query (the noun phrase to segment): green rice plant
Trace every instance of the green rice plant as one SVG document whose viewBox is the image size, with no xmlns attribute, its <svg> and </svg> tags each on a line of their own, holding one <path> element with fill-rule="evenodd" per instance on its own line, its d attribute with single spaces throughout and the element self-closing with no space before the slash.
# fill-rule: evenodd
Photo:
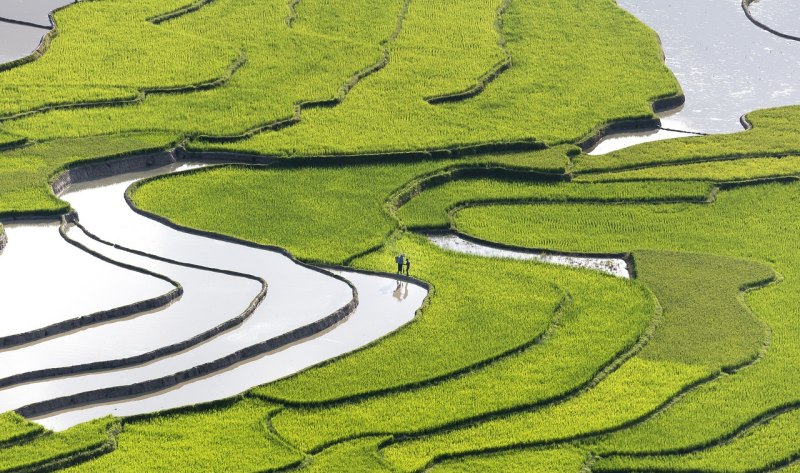
<svg viewBox="0 0 800 473">
<path fill-rule="evenodd" d="M 442 463 L 434 466 L 427 471 L 434 473 L 458 472 L 467 473 L 481 473 L 489 471 L 524 471 L 532 473 L 574 473 L 582 470 L 586 463 L 586 453 L 575 448 L 565 447 L 557 449 L 529 449 L 485 455 L 468 457 Z"/>
<path fill-rule="evenodd" d="M 783 107 L 752 112 L 746 115 L 753 129 L 737 133 L 673 139 L 646 143 L 607 154 L 597 156 L 583 155 L 576 159 L 576 172 L 595 172 L 632 169 L 666 164 L 757 156 L 770 157 L 792 154 L 800 154 L 798 139 L 800 132 L 796 125 L 800 116 L 800 107 Z"/>
<path fill-rule="evenodd" d="M 180 225 L 202 228 L 248 240 L 282 247 L 304 260 L 338 264 L 359 253 L 381 244 L 396 225 L 387 212 L 389 196 L 409 183 L 435 173 L 446 173 L 448 169 L 468 167 L 498 167 L 563 172 L 566 158 L 563 149 L 501 155 L 487 155 L 459 160 L 433 160 L 353 166 L 294 167 L 290 165 L 276 165 L 261 169 L 231 166 L 159 178 L 136 188 L 132 195 L 137 206 L 168 218 Z"/>
<path fill-rule="evenodd" d="M 579 177 L 576 181 L 602 182 L 625 181 L 644 181 L 648 180 L 667 181 L 677 180 L 694 181 L 702 180 L 720 182 L 741 181 L 753 179 L 759 179 L 800 175 L 800 156 L 745 158 L 729 160 L 704 162 L 691 164 L 658 166 L 634 170 L 611 173 L 593 174 L 586 174 Z"/>
<path fill-rule="evenodd" d="M 448 457 L 507 447 L 534 445 L 546 445 L 556 441 L 572 439 L 608 429 L 621 427 L 646 415 L 665 403 L 677 392 L 708 374 L 705 368 L 682 363 L 648 360 L 637 357 L 631 359 L 611 374 L 602 382 L 582 395 L 538 410 L 501 417 L 458 429 L 429 435 L 391 445 L 381 451 L 385 457 L 403 471 L 416 471 L 440 456 Z"/>
<path fill-rule="evenodd" d="M 480 205 L 495 202 L 610 202 L 656 200 L 671 201 L 682 201 L 687 200 L 702 201 L 708 198 L 712 187 L 706 183 L 694 182 L 667 182 L 657 187 L 646 183 L 636 182 L 617 184 L 592 184 L 524 182 L 500 182 L 489 179 L 455 181 L 425 192 L 401 207 L 398 212 L 398 218 L 410 229 L 442 229 L 451 226 L 450 212 L 465 206 Z"/>
<path fill-rule="evenodd" d="M 456 220 L 478 235 L 511 243 L 542 246 L 575 251 L 623 251 L 630 248 L 666 250 L 675 249 L 734 256 L 769 263 L 783 278 L 781 283 L 752 293 L 747 298 L 748 306 L 769 326 L 771 337 L 766 353 L 757 363 L 730 376 L 723 376 L 688 393 L 668 408 L 637 425 L 609 436 L 596 447 L 600 453 L 652 453 L 681 451 L 707 445 L 722 437 L 734 434 L 742 426 L 775 410 L 800 403 L 796 388 L 800 375 L 800 348 L 795 342 L 800 335 L 794 308 L 798 303 L 800 274 L 797 255 L 800 216 L 796 206 L 798 184 L 773 184 L 741 187 L 721 192 L 713 204 L 653 204 L 517 206 L 511 213 L 512 206 L 465 210 L 475 216 L 488 211 L 498 232 L 484 232 L 468 214 Z"/>
<path fill-rule="evenodd" d="M 10 134 L 0 131 L 0 149 L 8 147 L 12 147 L 21 143 L 23 139 L 15 135 Z"/>
<path fill-rule="evenodd" d="M 730 441 L 695 452 L 681 455 L 668 455 L 648 457 L 629 457 L 621 456 L 601 459 L 593 465 L 593 471 L 709 471 L 744 472 L 764 471 L 800 459 L 800 447 L 797 442 L 800 437 L 800 408 L 787 413 L 781 414 L 766 422 L 748 429 L 743 435 L 734 438 Z"/>
<path fill-rule="evenodd" d="M 125 421 L 122 431 L 119 435 L 117 448 L 112 452 L 96 459 L 79 465 L 67 471 L 94 472 L 121 471 L 259 471 L 283 467 L 300 462 L 304 457 L 279 441 L 266 427 L 265 417 L 277 407 L 252 399 L 244 399 L 235 402 L 219 404 L 196 410 L 169 411 Z"/>
<path fill-rule="evenodd" d="M 355 473 L 391 472 L 390 467 L 384 464 L 377 451 L 378 445 L 389 437 L 367 437 L 335 445 L 313 456 L 309 464 L 298 470 L 304 473 L 350 472 Z"/>
<path fill-rule="evenodd" d="M 83 459 L 103 454 L 113 449 L 115 444 L 115 438 L 119 430 L 119 422 L 109 417 L 78 425 L 63 432 L 54 433 L 50 431 L 27 442 L 0 449 L 0 471 L 34 471 L 55 465 L 64 466 Z"/>
<path fill-rule="evenodd" d="M 285 0 L 217 0 L 190 14 L 150 27 L 194 35 L 201 31 L 204 37 L 222 47 L 245 51 L 247 60 L 223 86 L 181 94 L 150 94 L 140 103 L 124 107 L 114 106 L 59 110 L 5 123 L 5 129 L 18 131 L 24 136 L 42 139 L 155 130 L 185 135 L 238 135 L 260 127 L 285 121 L 289 123 L 298 116 L 300 104 L 326 102 L 343 98 L 355 77 L 384 60 L 380 41 L 388 38 L 401 23 L 397 20 L 403 5 L 401 0 L 327 2 L 328 8 L 314 7 L 315 2 L 297 7 L 300 14 L 296 27 L 289 28 L 285 22 L 289 12 Z M 341 37 L 333 36 L 327 30 L 330 23 L 340 23 Z M 359 15 L 365 11 L 372 11 L 370 15 Z M 320 31 L 312 30 L 318 23 Z"/>
<path fill-rule="evenodd" d="M 703 254 L 653 251 L 635 251 L 637 278 L 653 291 L 662 307 L 665 322 L 658 326 L 656 335 L 642 350 L 638 356 L 652 360 L 676 361 L 707 366 L 714 370 L 729 370 L 751 361 L 762 352 L 769 337 L 768 330 L 749 309 L 740 296 L 741 291 L 765 285 L 776 278 L 774 271 L 767 265 L 751 261 Z"/>
<path fill-rule="evenodd" d="M 393 271 L 395 254 L 404 253 L 413 260 L 413 275 L 433 284 L 433 293 L 423 310 L 414 321 L 377 343 L 347 356 L 253 390 L 255 394 L 290 403 L 318 403 L 336 399 L 349 398 L 377 391 L 392 390 L 460 372 L 482 361 L 500 356 L 534 340 L 546 330 L 564 296 L 548 277 L 532 269 L 532 265 L 526 262 L 488 259 L 450 253 L 439 249 L 422 237 L 407 235 L 384 248 L 356 261 L 356 267 L 381 271 Z"/>
<path fill-rule="evenodd" d="M 0 413 L 0 447 L 8 444 L 17 442 L 34 436 L 43 433 L 44 429 L 39 425 L 28 421 L 14 412 Z M 1 233 L 3 228 L 0 228 Z"/>
<path fill-rule="evenodd" d="M 244 141 L 221 145 L 193 142 L 192 146 L 199 149 L 215 148 L 274 155 L 315 155 L 367 153 L 434 148 L 535 139 L 547 143 L 574 142 L 612 119 L 651 117 L 650 99 L 678 94 L 680 88 L 663 63 L 656 35 L 610 0 L 561 0 L 556 4 L 522 0 L 512 2 L 502 17 L 502 31 L 514 64 L 479 95 L 466 101 L 433 105 L 424 98 L 444 92 L 462 90 L 504 58 L 494 27 L 499 1 L 468 2 L 461 0 L 442 4 L 411 4 L 401 34 L 390 47 L 391 61 L 384 70 L 363 80 L 338 108 L 307 110 L 301 124 L 273 133 L 263 133 Z"/>
<path fill-rule="evenodd" d="M 540 404 L 564 396 L 586 384 L 617 356 L 633 346 L 648 326 L 656 307 L 650 293 L 638 283 L 597 273 L 529 262 L 520 264 L 528 267 L 524 280 L 547 280 L 569 295 L 556 316 L 554 329 L 538 344 L 534 344 L 485 366 L 436 383 L 339 405 L 282 410 L 272 421 L 275 428 L 288 440 L 306 450 L 313 450 L 338 440 L 369 434 L 387 433 L 409 435 L 432 430 L 499 411 L 517 410 L 522 406 Z M 489 333 L 479 318 L 470 323 L 475 333 Z M 499 279 L 495 284 L 497 290 L 512 292 L 513 287 L 499 285 Z M 494 260 L 488 260 L 482 266 L 499 266 Z M 511 310 L 498 305 L 503 314 L 510 314 Z M 367 377 L 366 366 L 360 370 Z"/>
<path fill-rule="evenodd" d="M 179 4 L 182 0 L 147 0 L 135 2 L 78 2 L 58 11 L 55 16 L 57 32 L 49 43 L 44 55 L 27 64 L 0 72 L 0 96 L 7 98 L 0 102 L 0 117 L 53 105 L 133 99 L 143 90 L 170 89 L 211 82 L 225 75 L 229 68 L 241 55 L 240 50 L 232 45 L 213 40 L 195 32 L 187 32 L 149 23 L 148 17 Z"/>
<path fill-rule="evenodd" d="M 176 137 L 161 133 L 93 137 L 43 142 L 0 152 L 0 216 L 8 215 L 37 213 L 42 214 L 56 214 L 65 212 L 69 209 L 68 205 L 53 195 L 50 185 L 51 180 L 60 172 L 72 165 L 113 156 L 164 149 L 174 141 Z"/>
<path fill-rule="evenodd" d="M 638 354 L 593 387 L 563 402 L 532 411 L 427 436 L 392 445 L 385 450 L 387 456 L 412 470 L 436 458 L 481 451 L 485 448 L 506 448 L 521 444 L 539 444 L 590 435 L 594 432 L 620 428 L 646 415 L 665 403 L 680 390 L 720 372 L 753 359 L 760 352 L 765 332 L 737 297 L 742 289 L 770 279 L 773 275 L 769 267 L 740 260 L 703 255 L 655 252 L 648 251 L 635 253 L 638 278 L 653 290 L 663 308 L 663 320 L 657 326 L 649 342 Z M 644 367 L 664 373 L 664 378 L 652 385 L 649 376 L 638 380 L 638 371 Z M 553 424 L 554 411 L 564 413 L 564 418 Z M 515 383 L 504 382 L 501 389 L 506 390 Z M 559 351 L 560 355 L 575 353 L 573 349 Z M 560 369 L 559 365 L 553 365 L 553 375 Z M 623 391 L 631 394 L 617 397 Z M 542 362 L 549 366 L 550 359 Z"/>
</svg>

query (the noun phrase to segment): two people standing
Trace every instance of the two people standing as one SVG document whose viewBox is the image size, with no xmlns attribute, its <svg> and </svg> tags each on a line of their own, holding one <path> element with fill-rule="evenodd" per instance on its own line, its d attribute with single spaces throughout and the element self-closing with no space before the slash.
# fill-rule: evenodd
<svg viewBox="0 0 800 473">
<path fill-rule="evenodd" d="M 405 254 L 401 254 L 395 257 L 395 261 L 397 265 L 397 274 L 403 274 L 405 270 L 405 275 L 409 276 L 410 268 L 410 264 L 411 266 L 410 259 Z"/>
</svg>

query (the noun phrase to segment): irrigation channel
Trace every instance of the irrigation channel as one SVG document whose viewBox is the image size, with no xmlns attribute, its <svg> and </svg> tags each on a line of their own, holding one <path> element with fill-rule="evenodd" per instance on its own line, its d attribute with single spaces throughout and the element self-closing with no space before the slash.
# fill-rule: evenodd
<svg viewBox="0 0 800 473">
<path fill-rule="evenodd" d="M 187 170 L 199 164 L 174 164 L 70 186 L 62 196 L 77 211 L 79 224 L 17 223 L 6 226 L 9 243 L 0 257 L 0 284 L 4 293 L 4 307 L 16 316 L 0 332 L 0 411 L 16 409 L 55 431 L 105 415 L 133 415 L 228 397 L 361 347 L 411 321 L 428 292 L 418 284 L 386 275 L 364 274 L 345 270 L 327 271 L 301 264 L 279 251 L 183 232 L 134 212 L 123 197 L 128 186 L 140 179 Z M 649 133 L 607 136 L 593 151 L 597 154 L 647 141 L 701 133 L 725 133 L 740 130 L 739 117 L 750 110 L 800 102 L 800 92 L 792 84 L 799 65 L 796 44 L 760 28 L 747 19 L 738 0 L 687 0 L 665 4 L 658 0 L 619 0 L 620 4 L 655 29 L 662 39 L 668 65 L 678 77 L 687 98 L 684 107 L 662 115 L 662 128 Z M 626 278 L 628 269 L 622 259 L 541 254 L 491 247 L 450 235 L 429 237 L 435 244 L 450 250 L 485 256 L 534 260 L 590 268 Z M 41 22 L 41 11 L 28 8 L 37 4 L 49 9 L 67 2 L 14 0 L 7 5 L 20 4 L 8 14 L 0 7 L 0 18 L 16 12 L 22 22 Z M 13 57 L 15 48 L 33 49 L 25 30 L 0 42 L 0 58 Z M 38 28 L 0 21 L 3 26 Z"/>
</svg>

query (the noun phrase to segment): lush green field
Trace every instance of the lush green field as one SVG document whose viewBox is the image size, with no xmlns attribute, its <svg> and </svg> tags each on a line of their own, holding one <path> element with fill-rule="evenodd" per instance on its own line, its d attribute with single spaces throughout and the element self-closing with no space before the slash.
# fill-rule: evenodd
<svg viewBox="0 0 800 473">
<path fill-rule="evenodd" d="M 54 71 L 73 66 L 65 57 L 82 57 L 105 43 L 126 51 L 146 49 L 140 54 L 125 54 L 142 62 L 125 69 L 119 80 L 108 79 L 125 99 L 137 91 L 184 86 L 229 76 L 229 68 L 242 57 L 246 62 L 224 83 L 210 89 L 181 93 L 148 93 L 138 104 L 57 110 L 3 123 L 0 128 L 29 138 L 46 139 L 138 131 L 169 130 L 178 135 L 238 135 L 294 116 L 297 104 L 342 98 L 352 89 L 340 107 L 303 110 L 301 124 L 276 132 L 259 133 L 249 140 L 225 144 L 224 148 L 269 154 L 296 155 L 398 151 L 524 140 L 572 142 L 612 119 L 651 116 L 650 99 L 678 94 L 678 86 L 662 62 L 655 34 L 608 0 L 581 2 L 562 0 L 559 9 L 529 1 L 457 0 L 444 6 L 433 3 L 404 3 L 399 0 L 297 3 L 293 22 L 286 22 L 291 13 L 284 0 L 217 0 L 192 13 L 155 25 L 145 19 L 175 6 L 152 0 L 121 9 L 111 7 L 109 2 L 89 2 L 87 7 L 65 9 L 58 18 L 65 32 L 54 41 L 45 58 L 0 75 L 14 85 L 25 79 L 37 96 L 38 74 L 39 67 Z M 472 86 L 505 59 L 511 53 L 515 65 L 472 100 L 433 105 L 425 98 L 460 92 Z M 106 51 L 91 58 L 84 74 L 104 75 L 105 54 L 124 54 Z M 98 41 L 75 46 L 70 34 L 96 36 Z M 106 99 L 110 92 L 100 90 L 72 102 Z M 176 53 L 197 68 L 169 61 Z M 122 22 L 130 29 L 108 28 L 109 22 Z M 201 139 L 191 145 L 202 149 L 213 145 Z M 603 61 L 584 61 L 586 57 L 602 57 Z M 511 100 L 523 93 L 531 100 Z M 81 75 L 73 80 L 86 84 Z M 88 16 L 92 21 L 75 21 Z"/>
<path fill-rule="evenodd" d="M 118 437 L 119 447 L 112 453 L 96 460 L 74 467 L 75 471 L 103 472 L 110 471 L 194 471 L 210 469 L 214 471 L 261 471 L 279 468 L 298 463 L 304 459 L 302 455 L 284 444 L 270 433 L 265 422 L 266 418 L 275 406 L 252 399 L 245 399 L 197 411 L 179 411 L 169 414 L 127 422 Z M 164 452 L 153 456 L 154 450 Z"/>
<path fill-rule="evenodd" d="M 800 106 L 750 112 L 753 129 L 741 133 L 648 143 L 601 156 L 583 155 L 575 145 L 603 125 L 621 119 L 652 117 L 651 100 L 681 93 L 673 76 L 663 65 L 657 35 L 610 0 L 453 0 L 445 3 L 414 0 L 142 0 L 81 1 L 56 13 L 57 29 L 40 58 L 0 67 L 0 216 L 64 214 L 69 208 L 51 193 L 50 185 L 62 170 L 85 162 L 182 146 L 191 151 L 237 152 L 284 158 L 269 166 L 225 165 L 149 180 L 129 191 L 136 206 L 179 224 L 283 248 L 304 261 L 392 273 L 396 253 L 406 253 L 414 262 L 412 275 L 430 285 L 430 294 L 413 322 L 364 348 L 226 401 L 127 419 L 104 418 L 53 434 L 11 412 L 0 416 L 0 472 L 66 468 L 85 471 L 735 471 L 796 470 L 800 452 L 800 205 Z M 464 255 L 435 247 L 422 232 L 448 230 L 500 244 L 568 252 L 625 255 L 631 262 L 633 279 L 542 263 Z"/>
<path fill-rule="evenodd" d="M 99 138 L 85 138 L 58 140 L 32 144 L 0 153 L 0 216 L 37 213 L 56 214 L 66 212 L 70 206 L 54 196 L 50 186 L 52 179 L 70 166 L 97 159 L 166 148 L 173 139 L 165 133 L 150 133 L 148 134 L 116 135 Z"/>
<path fill-rule="evenodd" d="M 229 166 L 178 176 L 169 176 L 154 180 L 133 193 L 136 204 L 185 226 L 207 228 L 214 231 L 236 235 L 241 238 L 288 249 L 296 256 L 306 260 L 340 264 L 349 257 L 381 244 L 397 224 L 390 214 L 395 194 L 413 193 L 416 181 L 426 182 L 439 177 L 445 178 L 461 169 L 473 169 L 479 172 L 513 170 L 530 171 L 529 180 L 540 178 L 536 173 L 563 173 L 568 163 L 564 147 L 542 152 L 526 152 L 503 155 L 486 155 L 458 160 L 450 159 L 353 166 L 274 166 L 263 168 Z M 298 206 L 297 187 L 307 188 Z M 237 182 L 239 189 L 234 193 L 228 192 L 230 182 Z M 164 198 L 167 194 L 177 198 Z M 220 219 L 210 219 L 214 214 Z"/>
<path fill-rule="evenodd" d="M 611 173 L 589 174 L 581 176 L 576 180 L 590 182 L 637 181 L 646 181 L 650 180 L 663 181 L 681 180 L 690 181 L 705 180 L 717 182 L 743 181 L 747 180 L 794 176 L 800 175 L 800 156 L 747 158 L 728 160 L 709 161 L 690 164 L 656 166 L 634 170 Z"/>
<path fill-rule="evenodd" d="M 601 156 L 583 155 L 576 163 L 576 171 L 591 173 L 607 170 L 631 169 L 694 161 L 706 161 L 759 156 L 771 156 L 794 155 L 799 154 L 797 121 L 800 117 L 800 107 L 786 107 L 774 109 L 755 111 L 746 115 L 752 126 L 751 130 L 727 135 L 713 135 L 701 137 L 683 138 L 647 143 L 621 150 Z"/>
</svg>

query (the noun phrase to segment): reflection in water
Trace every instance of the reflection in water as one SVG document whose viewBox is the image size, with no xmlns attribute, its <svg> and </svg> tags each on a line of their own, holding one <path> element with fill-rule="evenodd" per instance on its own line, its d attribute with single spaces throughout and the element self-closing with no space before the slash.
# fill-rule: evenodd
<svg viewBox="0 0 800 473">
<path fill-rule="evenodd" d="M 409 283 L 407 282 L 398 280 L 395 289 L 393 293 L 393 297 L 399 301 L 403 302 L 402 301 L 408 298 L 409 294 Z"/>
</svg>

